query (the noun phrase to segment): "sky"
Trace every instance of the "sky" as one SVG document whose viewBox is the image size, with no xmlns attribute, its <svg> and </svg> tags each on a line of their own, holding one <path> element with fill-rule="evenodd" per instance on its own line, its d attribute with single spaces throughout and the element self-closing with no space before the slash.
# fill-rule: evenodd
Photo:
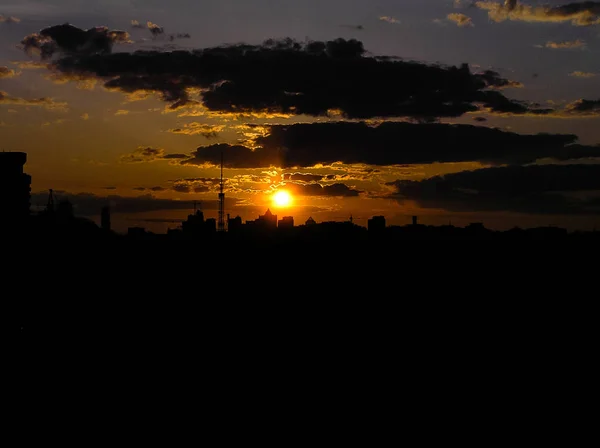
<svg viewBox="0 0 600 448">
<path fill-rule="evenodd" d="M 224 165 L 226 213 L 250 221 L 269 208 L 279 216 L 294 216 L 297 225 L 312 216 L 317 222 L 352 218 L 362 226 L 374 215 L 385 215 L 388 225 L 406 225 L 417 214 L 421 223 L 436 225 L 481 222 L 493 229 L 555 225 L 574 230 L 600 228 L 600 2 L 549 1 L 353 0 L 87 0 L 0 0 L 0 150 L 27 152 L 26 172 L 32 176 L 32 208 L 43 207 L 52 188 L 58 199 L 70 199 L 76 214 L 98 220 L 101 206 L 111 204 L 116 231 L 139 225 L 161 233 L 192 212 L 195 200 L 208 217 L 216 217 L 221 155 Z M 274 194 L 282 190 L 289 192 L 293 202 L 285 207 L 274 203 Z"/>
</svg>

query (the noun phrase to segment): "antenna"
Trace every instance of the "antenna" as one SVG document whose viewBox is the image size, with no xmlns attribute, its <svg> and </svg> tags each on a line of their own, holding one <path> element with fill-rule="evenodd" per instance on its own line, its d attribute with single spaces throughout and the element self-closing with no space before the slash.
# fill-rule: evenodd
<svg viewBox="0 0 600 448">
<path fill-rule="evenodd" d="M 47 205 L 47 211 L 50 212 L 54 212 L 54 205 L 55 205 L 53 193 L 53 189 L 49 189 L 49 193 Z"/>
</svg>

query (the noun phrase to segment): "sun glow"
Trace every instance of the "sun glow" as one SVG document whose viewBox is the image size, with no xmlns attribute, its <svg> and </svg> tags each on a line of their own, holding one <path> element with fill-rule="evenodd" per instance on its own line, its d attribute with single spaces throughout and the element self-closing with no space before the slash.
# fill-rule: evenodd
<svg viewBox="0 0 600 448">
<path fill-rule="evenodd" d="M 273 199 L 274 204 L 279 207 L 287 207 L 291 205 L 292 199 L 291 195 L 286 191 L 281 190 L 274 194 Z"/>
</svg>

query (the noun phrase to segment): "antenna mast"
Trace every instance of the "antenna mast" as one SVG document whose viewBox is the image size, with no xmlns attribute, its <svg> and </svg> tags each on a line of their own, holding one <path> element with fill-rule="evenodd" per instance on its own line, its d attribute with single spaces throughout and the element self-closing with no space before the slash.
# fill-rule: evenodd
<svg viewBox="0 0 600 448">
<path fill-rule="evenodd" d="M 218 232 L 225 232 L 225 198 L 223 178 L 223 153 L 221 150 L 221 169 L 220 184 L 219 201 L 218 224 L 218 229 L 217 227 Z"/>
</svg>

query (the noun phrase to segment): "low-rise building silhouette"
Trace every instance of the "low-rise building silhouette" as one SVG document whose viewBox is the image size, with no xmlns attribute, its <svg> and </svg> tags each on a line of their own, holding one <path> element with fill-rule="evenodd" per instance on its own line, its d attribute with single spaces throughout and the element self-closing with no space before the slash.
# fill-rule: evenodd
<svg viewBox="0 0 600 448">
<path fill-rule="evenodd" d="M 293 228 L 294 226 L 294 218 L 291 216 L 287 216 L 282 218 L 282 219 L 278 221 L 278 228 L 282 229 L 286 229 Z"/>
<path fill-rule="evenodd" d="M 386 226 L 386 220 L 384 216 L 375 216 L 368 220 L 368 228 L 369 232 L 381 232 L 385 230 Z"/>
</svg>

